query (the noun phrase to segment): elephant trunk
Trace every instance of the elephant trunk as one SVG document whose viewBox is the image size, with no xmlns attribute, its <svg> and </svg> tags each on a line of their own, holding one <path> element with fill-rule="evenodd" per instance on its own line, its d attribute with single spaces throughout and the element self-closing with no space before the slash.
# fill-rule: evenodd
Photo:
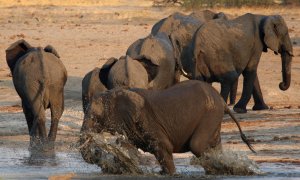
<svg viewBox="0 0 300 180">
<path fill-rule="evenodd" d="M 281 53 L 282 65 L 282 77 L 283 81 L 279 84 L 279 88 L 283 91 L 287 90 L 289 88 L 291 80 L 291 68 L 292 56 L 288 51 L 284 51 Z"/>
</svg>

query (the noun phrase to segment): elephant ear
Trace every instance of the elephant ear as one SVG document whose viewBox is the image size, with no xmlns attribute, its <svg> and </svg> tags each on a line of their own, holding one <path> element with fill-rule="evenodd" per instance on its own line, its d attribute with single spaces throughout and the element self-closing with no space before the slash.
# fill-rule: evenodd
<svg viewBox="0 0 300 180">
<path fill-rule="evenodd" d="M 213 19 L 219 19 L 228 20 L 228 18 L 225 13 L 221 12 L 218 13 L 213 16 Z"/>
<path fill-rule="evenodd" d="M 141 116 L 141 111 L 145 104 L 145 100 L 144 97 L 143 97 L 136 92 L 129 90 L 125 89 L 121 89 L 116 91 L 116 107 L 118 110 L 118 111 L 122 117 L 125 121 L 125 123 L 129 125 L 129 126 L 133 125 L 131 124 L 132 122 L 134 123 L 138 122 L 139 118 L 140 114 Z"/>
<path fill-rule="evenodd" d="M 108 80 L 108 76 L 109 72 L 112 67 L 112 66 L 119 60 L 113 57 L 112 57 L 108 59 L 105 64 L 101 67 L 100 71 L 99 76 L 100 81 L 103 83 L 106 88 L 107 88 Z"/>
<path fill-rule="evenodd" d="M 45 52 L 48 52 L 53 54 L 57 57 L 60 58 L 59 54 L 58 53 L 55 48 L 51 45 L 47 45 L 44 49 Z"/>
<path fill-rule="evenodd" d="M 157 61 L 153 60 L 153 58 L 148 55 L 142 54 L 143 55 L 138 55 L 130 58 L 134 59 L 132 60 L 136 60 L 138 61 L 143 65 L 147 72 L 148 76 L 148 80 L 149 82 L 153 80 L 156 76 L 158 73 L 159 69 L 159 65 Z"/>
<path fill-rule="evenodd" d="M 19 40 L 9 46 L 6 50 L 6 60 L 9 67 L 11 71 L 12 73 L 14 68 L 14 67 L 19 58 L 26 54 L 29 49 L 33 47 L 32 46 L 24 40 L 22 39 L 23 40 Z"/>
<path fill-rule="evenodd" d="M 275 52 L 275 54 L 277 54 L 279 49 L 279 43 L 278 32 L 278 28 L 276 22 L 277 21 L 279 17 L 277 16 L 270 16 L 266 18 L 263 29 L 264 31 L 264 42 L 268 48 L 269 48 Z"/>
<path fill-rule="evenodd" d="M 83 108 L 84 112 L 85 112 L 88 105 L 95 93 L 101 93 L 107 90 L 107 88 L 101 83 L 99 78 L 100 68 L 97 68 L 96 66 L 96 68 L 85 75 L 85 76 L 82 81 L 82 98 Z"/>
</svg>

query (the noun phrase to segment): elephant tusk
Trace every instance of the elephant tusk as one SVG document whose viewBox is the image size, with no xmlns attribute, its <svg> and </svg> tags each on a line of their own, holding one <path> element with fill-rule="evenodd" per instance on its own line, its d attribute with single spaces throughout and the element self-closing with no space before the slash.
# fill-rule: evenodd
<svg viewBox="0 0 300 180">
<path fill-rule="evenodd" d="M 183 76 L 189 79 L 192 79 L 192 76 L 186 72 L 183 68 L 180 68 L 180 70 Z"/>
</svg>

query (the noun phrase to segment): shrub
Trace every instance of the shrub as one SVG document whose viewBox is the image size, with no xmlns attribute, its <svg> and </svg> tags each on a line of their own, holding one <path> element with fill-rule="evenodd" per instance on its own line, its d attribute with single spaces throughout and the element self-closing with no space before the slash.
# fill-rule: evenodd
<svg viewBox="0 0 300 180">
<path fill-rule="evenodd" d="M 275 4 L 280 4 L 284 5 L 291 4 L 300 4 L 300 0 L 183 0 L 183 6 L 187 8 L 194 8 L 209 7 L 211 8 L 216 6 L 227 7 L 232 7 L 251 6 L 269 6 Z"/>
</svg>

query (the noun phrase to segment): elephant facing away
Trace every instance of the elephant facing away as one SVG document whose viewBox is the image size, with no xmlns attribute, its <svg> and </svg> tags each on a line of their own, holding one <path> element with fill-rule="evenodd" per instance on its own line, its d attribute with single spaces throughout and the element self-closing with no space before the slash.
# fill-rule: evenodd
<svg viewBox="0 0 300 180">
<path fill-rule="evenodd" d="M 148 89 L 163 89 L 167 88 L 180 81 L 180 72 L 176 66 L 176 61 L 174 57 L 172 44 L 168 36 L 164 33 L 159 33 L 155 35 L 155 36 L 151 34 L 145 38 L 139 39 L 129 46 L 127 50 L 126 54 L 132 58 L 140 62 L 145 68 L 147 70 L 149 83 Z"/>
<path fill-rule="evenodd" d="M 215 89 L 207 83 L 194 80 L 179 83 L 167 89 L 159 90 L 131 89 L 115 89 L 101 93 L 95 94 L 85 112 L 84 119 L 81 130 L 81 136 L 80 143 L 83 144 L 87 141 L 85 134 L 90 132 L 99 133 L 103 131 L 122 134 L 127 136 L 130 142 L 138 148 L 151 153 L 155 155 L 162 168 L 162 173 L 175 174 L 175 168 L 172 153 L 182 153 L 190 151 L 198 157 L 211 148 L 221 145 L 220 131 L 224 113 L 225 110 L 230 115 L 238 126 L 242 139 L 246 143 L 250 149 L 254 151 L 242 131 L 238 122 L 228 108 L 226 104 Z M 91 161 L 85 156 L 83 156 L 87 162 Z"/>
<path fill-rule="evenodd" d="M 59 119 L 60 119 L 64 109 L 64 86 L 67 80 L 67 72 L 62 62 L 61 61 L 57 52 L 52 46 L 48 45 L 43 49 L 39 47 L 33 47 L 24 40 L 19 40 L 11 45 L 6 51 L 6 57 L 7 63 L 11 71 L 14 85 L 16 90 L 22 101 L 22 107 L 27 123 L 30 137 L 30 147 L 34 148 L 41 144 L 43 149 L 48 144 L 47 148 L 53 149 L 57 132 Z M 51 113 L 51 126 L 47 137 L 45 122 L 46 120 L 45 114 L 45 110 L 50 107 Z"/>
<path fill-rule="evenodd" d="M 82 100 L 84 113 L 92 97 L 95 93 L 105 92 L 104 91 L 118 87 L 141 88 L 147 89 L 149 84 L 148 80 L 148 76 L 147 72 L 145 68 L 139 61 L 135 60 L 128 56 L 123 56 L 118 59 L 114 58 L 109 58 L 105 64 L 100 68 L 96 68 L 85 75 L 82 81 Z"/>
<path fill-rule="evenodd" d="M 283 81 L 279 84 L 280 90 L 288 90 L 291 80 L 291 66 L 293 51 L 291 41 L 288 33 L 288 29 L 284 19 L 278 15 L 269 16 L 257 15 L 249 13 L 231 20 L 216 20 L 207 22 L 200 27 L 195 34 L 192 43 L 192 51 L 190 52 L 193 56 L 189 63 L 193 65 L 193 78 L 211 83 L 212 82 L 221 82 L 221 94 L 226 102 L 230 90 L 237 80 L 241 73 L 244 77 L 242 97 L 234 107 L 235 112 L 243 113 L 247 112 L 246 106 L 250 99 L 252 93 L 255 104 L 253 110 L 269 109 L 264 101 L 257 76 L 257 68 L 262 52 L 267 52 L 267 48 L 271 50 L 276 54 L 280 53 L 282 62 L 282 75 Z"/>
</svg>

